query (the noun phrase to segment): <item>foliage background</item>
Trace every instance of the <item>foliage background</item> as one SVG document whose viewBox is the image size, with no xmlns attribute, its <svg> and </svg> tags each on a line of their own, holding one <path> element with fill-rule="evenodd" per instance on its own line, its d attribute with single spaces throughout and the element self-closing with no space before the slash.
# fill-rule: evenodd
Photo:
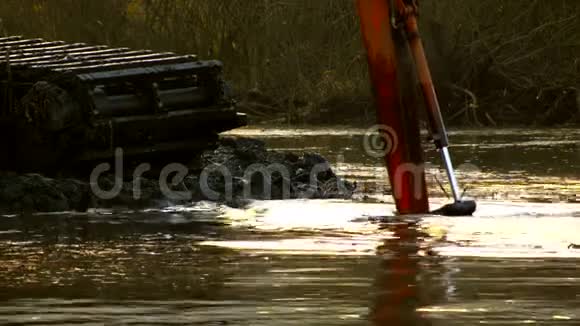
<svg viewBox="0 0 580 326">
<path fill-rule="evenodd" d="M 296 123 L 351 122 L 372 120 L 374 116 L 366 64 L 353 0 L 19 0 L 1 0 L 0 5 L 0 33 L 7 35 L 17 34 L 34 37 L 198 54 L 202 58 L 217 58 L 225 63 L 227 76 L 237 87 L 241 108 L 257 119 Z M 577 89 L 580 75 L 580 0 L 421 0 L 421 27 L 446 117 L 450 122 L 473 125 L 546 125 L 579 122 Z"/>
</svg>

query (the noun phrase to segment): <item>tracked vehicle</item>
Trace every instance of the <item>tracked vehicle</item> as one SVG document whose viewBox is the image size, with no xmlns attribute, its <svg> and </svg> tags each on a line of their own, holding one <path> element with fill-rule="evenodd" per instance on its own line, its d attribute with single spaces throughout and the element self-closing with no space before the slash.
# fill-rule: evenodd
<svg viewBox="0 0 580 326">
<path fill-rule="evenodd" d="M 179 55 L 169 52 L 160 53 L 148 50 L 136 50 L 39 39 L 25 39 L 19 36 L 0 37 L 0 169 L 45 171 L 84 162 L 112 159 L 116 148 L 121 148 L 128 157 L 150 156 L 157 157 L 170 154 L 191 153 L 210 146 L 216 141 L 218 133 L 246 125 L 246 116 L 235 111 L 235 103 L 222 76 L 222 62 L 215 60 L 199 60 L 195 55 Z"/>
</svg>

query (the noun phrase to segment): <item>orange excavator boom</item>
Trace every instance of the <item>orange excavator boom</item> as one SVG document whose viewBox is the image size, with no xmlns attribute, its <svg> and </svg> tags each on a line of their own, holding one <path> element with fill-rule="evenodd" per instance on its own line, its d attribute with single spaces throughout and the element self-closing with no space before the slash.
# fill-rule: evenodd
<svg viewBox="0 0 580 326">
<path fill-rule="evenodd" d="M 452 190 L 454 202 L 433 212 L 448 215 L 470 215 L 477 209 L 473 200 L 462 200 L 448 149 L 448 138 L 420 35 L 417 21 L 418 7 L 417 0 L 356 0 L 363 41 L 366 49 L 370 75 L 377 108 L 377 120 L 386 143 L 395 144 L 385 152 L 385 160 L 398 214 L 423 214 L 430 213 L 425 175 L 425 169 L 420 136 L 420 114 L 413 90 L 416 85 L 407 86 L 417 78 L 425 105 L 429 128 L 436 148 L 440 153 Z M 412 61 L 415 69 L 405 69 L 402 62 Z"/>
</svg>

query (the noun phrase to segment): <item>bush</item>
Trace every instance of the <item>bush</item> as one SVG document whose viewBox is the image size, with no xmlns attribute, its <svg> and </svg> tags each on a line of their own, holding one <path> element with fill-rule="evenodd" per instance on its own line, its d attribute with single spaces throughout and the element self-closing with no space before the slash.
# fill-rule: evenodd
<svg viewBox="0 0 580 326">
<path fill-rule="evenodd" d="M 197 54 L 202 58 L 218 58 L 225 63 L 226 73 L 239 91 L 243 109 L 261 119 L 277 117 L 290 122 L 333 122 L 374 119 L 367 69 L 354 2 L 330 0 L 172 0 L 3 0 L 0 4 L 3 19 L 0 28 L 3 33 L 66 40 Z M 576 99 L 580 61 L 576 55 L 580 49 L 580 24 L 577 16 L 580 6 L 578 0 L 485 0 L 422 0 L 421 5 L 422 31 L 446 116 L 452 122 L 466 124 L 562 123 L 578 118 Z"/>
</svg>

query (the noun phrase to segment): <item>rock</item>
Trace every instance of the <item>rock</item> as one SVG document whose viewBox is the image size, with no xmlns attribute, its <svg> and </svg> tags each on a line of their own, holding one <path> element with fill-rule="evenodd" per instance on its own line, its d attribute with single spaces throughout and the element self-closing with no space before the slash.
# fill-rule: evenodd
<svg viewBox="0 0 580 326">
<path fill-rule="evenodd" d="M 141 177 L 137 180 L 124 180 L 118 192 L 108 198 L 105 194 L 115 188 L 115 175 L 102 175 L 97 183 L 101 192 L 94 191 L 87 180 L 63 179 L 52 179 L 36 174 L 21 175 L 5 172 L 0 174 L 0 214 L 31 212 L 86 211 L 89 207 L 100 208 L 119 207 L 137 209 L 189 203 L 193 201 L 210 200 L 221 202 L 232 207 L 245 207 L 252 199 L 331 198 L 351 198 L 355 186 L 341 179 L 333 172 L 329 163 L 325 158 L 315 153 L 296 154 L 268 150 L 262 141 L 244 138 L 223 138 L 215 149 L 203 152 L 195 166 L 190 166 L 189 174 L 177 184 L 168 183 L 169 188 L 175 196 L 170 196 L 162 191 L 159 180 Z"/>
<path fill-rule="evenodd" d="M 305 153 L 301 155 L 267 150 L 263 142 L 250 139 L 239 138 L 235 139 L 224 139 L 216 150 L 205 152 L 202 156 L 206 167 L 214 163 L 233 177 L 233 192 L 235 197 L 249 197 L 253 199 L 279 199 L 302 198 L 350 198 L 354 189 L 353 184 L 346 182 L 334 174 L 327 159 L 315 153 Z M 216 185 L 223 185 L 220 189 L 225 194 L 223 173 L 216 173 L 214 181 Z M 269 185 L 272 189 L 268 192 Z M 249 195 L 247 189 L 251 189 Z"/>
<path fill-rule="evenodd" d="M 55 212 L 62 211 L 79 210 L 83 211 L 87 209 L 89 205 L 89 188 L 87 184 L 77 180 L 67 179 L 55 179 L 47 178 L 37 174 L 31 174 L 19 175 L 8 173 L 0 173 L 0 213 L 45 212 Z"/>
</svg>

